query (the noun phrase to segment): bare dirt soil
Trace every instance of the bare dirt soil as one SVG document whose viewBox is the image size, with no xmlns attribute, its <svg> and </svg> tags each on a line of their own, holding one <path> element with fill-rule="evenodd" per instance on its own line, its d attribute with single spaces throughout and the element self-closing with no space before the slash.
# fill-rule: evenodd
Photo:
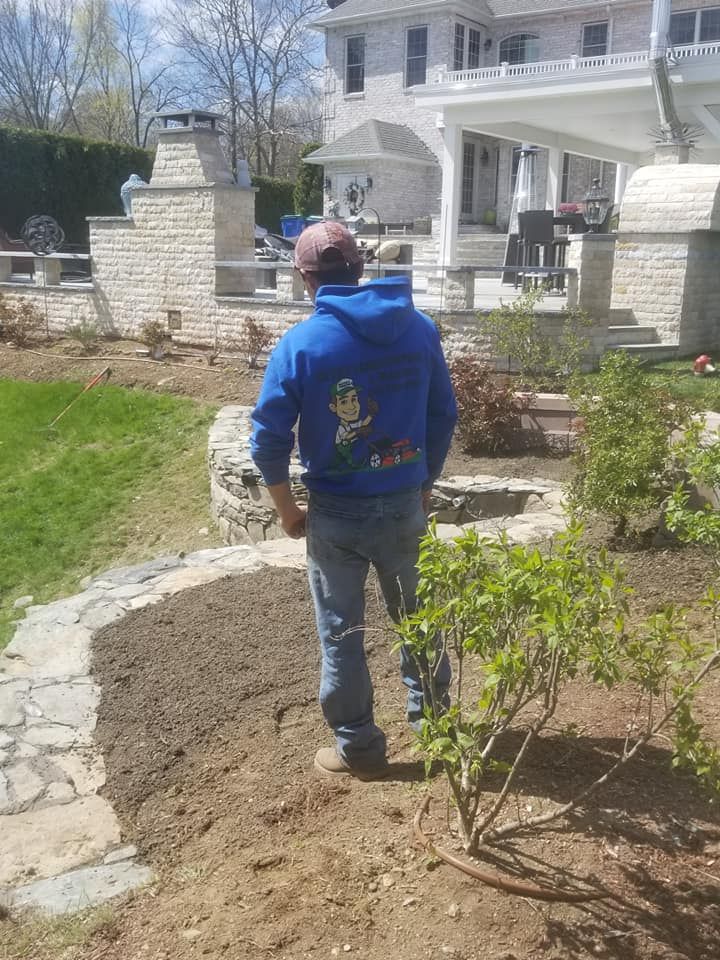
<svg viewBox="0 0 720 960">
<path fill-rule="evenodd" d="M 640 762 L 569 823 L 498 848 L 490 866 L 506 873 L 566 883 L 587 880 L 610 897 L 582 907 L 541 904 L 499 893 L 432 861 L 412 844 L 411 820 L 426 787 L 403 716 L 403 697 L 383 613 L 372 581 L 368 589 L 369 661 L 376 684 L 377 717 L 388 732 L 393 771 L 386 782 L 324 781 L 312 773 L 313 751 L 329 742 L 316 701 L 318 654 L 311 606 L 303 572 L 270 570 L 184 592 L 162 605 L 145 609 L 100 632 L 94 646 L 94 670 L 103 691 L 97 735 L 108 766 L 107 794 L 121 817 L 125 835 L 157 871 L 158 884 L 118 909 L 110 938 L 93 938 L 80 957 L 109 960 L 261 957 L 298 958 L 355 955 L 371 960 L 455 957 L 464 960 L 518 960 L 604 957 L 616 960 L 716 959 L 720 932 L 720 822 L 687 778 L 671 774 L 665 743 L 646 749 Z M 557 724 L 576 724 L 576 738 L 545 737 L 530 761 L 523 785 L 529 805 L 564 799 L 604 768 L 622 743 L 630 695 L 625 690 L 603 693 L 577 683 Z M 637 613 L 644 615 L 662 603 L 696 600 L 708 575 L 708 563 L 700 552 L 661 550 L 630 556 L 630 578 L 638 594 Z M 436 800 L 427 827 L 447 842 L 445 792 L 439 778 L 429 785 Z M 719 733 L 716 682 L 703 699 L 703 718 Z"/>
<path fill-rule="evenodd" d="M 46 343 L 38 343 L 30 349 L 19 349 L 0 343 L 0 377 L 22 380 L 44 381 L 67 380 L 86 382 L 108 365 L 112 370 L 110 382 L 120 386 L 133 387 L 188 396 L 211 403 L 235 403 L 253 405 L 262 379 L 262 370 L 248 370 L 246 361 L 218 358 L 210 365 L 211 351 L 198 348 L 178 348 L 166 361 L 154 362 L 136 356 L 135 351 L 143 349 L 143 344 L 129 340 L 104 340 L 89 352 L 77 341 L 61 339 Z"/>
</svg>

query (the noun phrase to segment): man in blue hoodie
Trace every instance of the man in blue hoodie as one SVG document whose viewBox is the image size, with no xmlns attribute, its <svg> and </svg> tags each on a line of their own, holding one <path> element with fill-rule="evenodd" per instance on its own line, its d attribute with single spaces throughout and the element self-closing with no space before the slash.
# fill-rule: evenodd
<svg viewBox="0 0 720 960">
<path fill-rule="evenodd" d="M 418 544 L 424 534 L 432 484 L 441 472 L 456 421 L 455 401 L 438 333 L 432 321 L 413 306 L 410 281 L 405 277 L 380 279 L 358 286 L 364 265 L 352 235 L 340 223 L 324 222 L 305 229 L 295 247 L 295 265 L 316 308 L 310 318 L 289 330 L 273 350 L 253 418 L 252 454 L 276 506 L 283 529 L 292 538 L 307 536 L 308 570 L 322 652 L 320 701 L 325 719 L 335 734 L 336 746 L 320 749 L 315 758 L 315 770 L 327 776 L 353 775 L 366 780 L 382 778 L 388 771 L 385 736 L 373 720 L 373 691 L 364 653 L 364 589 L 370 563 L 375 567 L 389 614 L 396 621 L 416 604 Z M 401 654 L 401 677 L 408 690 L 408 720 L 417 725 L 423 716 L 424 691 L 416 662 L 403 650 Z M 297 424 L 299 457 L 305 469 L 302 479 L 310 492 L 307 512 L 293 500 L 289 479 L 289 464 Z M 446 697 L 451 671 L 445 656 L 435 676 L 440 695 Z"/>
</svg>

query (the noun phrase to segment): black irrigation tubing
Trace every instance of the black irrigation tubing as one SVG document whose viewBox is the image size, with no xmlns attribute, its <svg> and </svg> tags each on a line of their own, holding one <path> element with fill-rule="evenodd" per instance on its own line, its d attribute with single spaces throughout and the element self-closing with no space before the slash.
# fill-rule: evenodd
<svg viewBox="0 0 720 960">
<path fill-rule="evenodd" d="M 506 878 L 496 874 L 481 870 L 472 864 L 434 845 L 430 839 L 422 830 L 422 821 L 430 806 L 431 795 L 427 794 L 415 815 L 413 821 L 413 832 L 416 839 L 427 852 L 451 866 L 493 888 L 518 896 L 550 902 L 581 903 L 608 898 L 609 894 L 603 893 L 575 893 L 551 887 L 543 887 L 530 883 Z"/>
</svg>

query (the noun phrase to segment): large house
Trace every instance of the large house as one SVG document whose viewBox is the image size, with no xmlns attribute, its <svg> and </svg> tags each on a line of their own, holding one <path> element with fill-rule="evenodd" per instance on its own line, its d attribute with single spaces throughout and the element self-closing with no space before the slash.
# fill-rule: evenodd
<svg viewBox="0 0 720 960">
<path fill-rule="evenodd" d="M 441 261 L 454 262 L 458 224 L 496 223 L 500 230 L 507 228 L 521 148 L 536 145 L 536 183 L 540 206 L 556 210 L 561 202 L 582 200 L 595 176 L 619 205 L 627 178 L 636 167 L 651 162 L 658 111 L 648 62 L 652 0 L 330 0 L 331 9 L 313 24 L 326 35 L 325 145 L 306 159 L 324 167 L 326 210 L 348 217 L 364 205 L 377 210 L 385 223 L 411 223 L 430 216 L 440 234 Z M 679 115 L 692 131 L 695 161 L 720 163 L 720 6 L 716 0 L 673 0 L 670 28 L 670 76 Z"/>
</svg>

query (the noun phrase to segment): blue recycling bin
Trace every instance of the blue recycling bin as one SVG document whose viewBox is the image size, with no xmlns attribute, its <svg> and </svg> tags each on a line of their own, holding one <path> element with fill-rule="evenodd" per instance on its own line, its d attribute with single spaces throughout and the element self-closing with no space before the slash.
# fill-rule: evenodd
<svg viewBox="0 0 720 960">
<path fill-rule="evenodd" d="M 286 238 L 293 238 L 299 236 L 305 226 L 305 217 L 298 215 L 286 215 L 281 217 L 280 221 L 282 236 Z"/>
</svg>

